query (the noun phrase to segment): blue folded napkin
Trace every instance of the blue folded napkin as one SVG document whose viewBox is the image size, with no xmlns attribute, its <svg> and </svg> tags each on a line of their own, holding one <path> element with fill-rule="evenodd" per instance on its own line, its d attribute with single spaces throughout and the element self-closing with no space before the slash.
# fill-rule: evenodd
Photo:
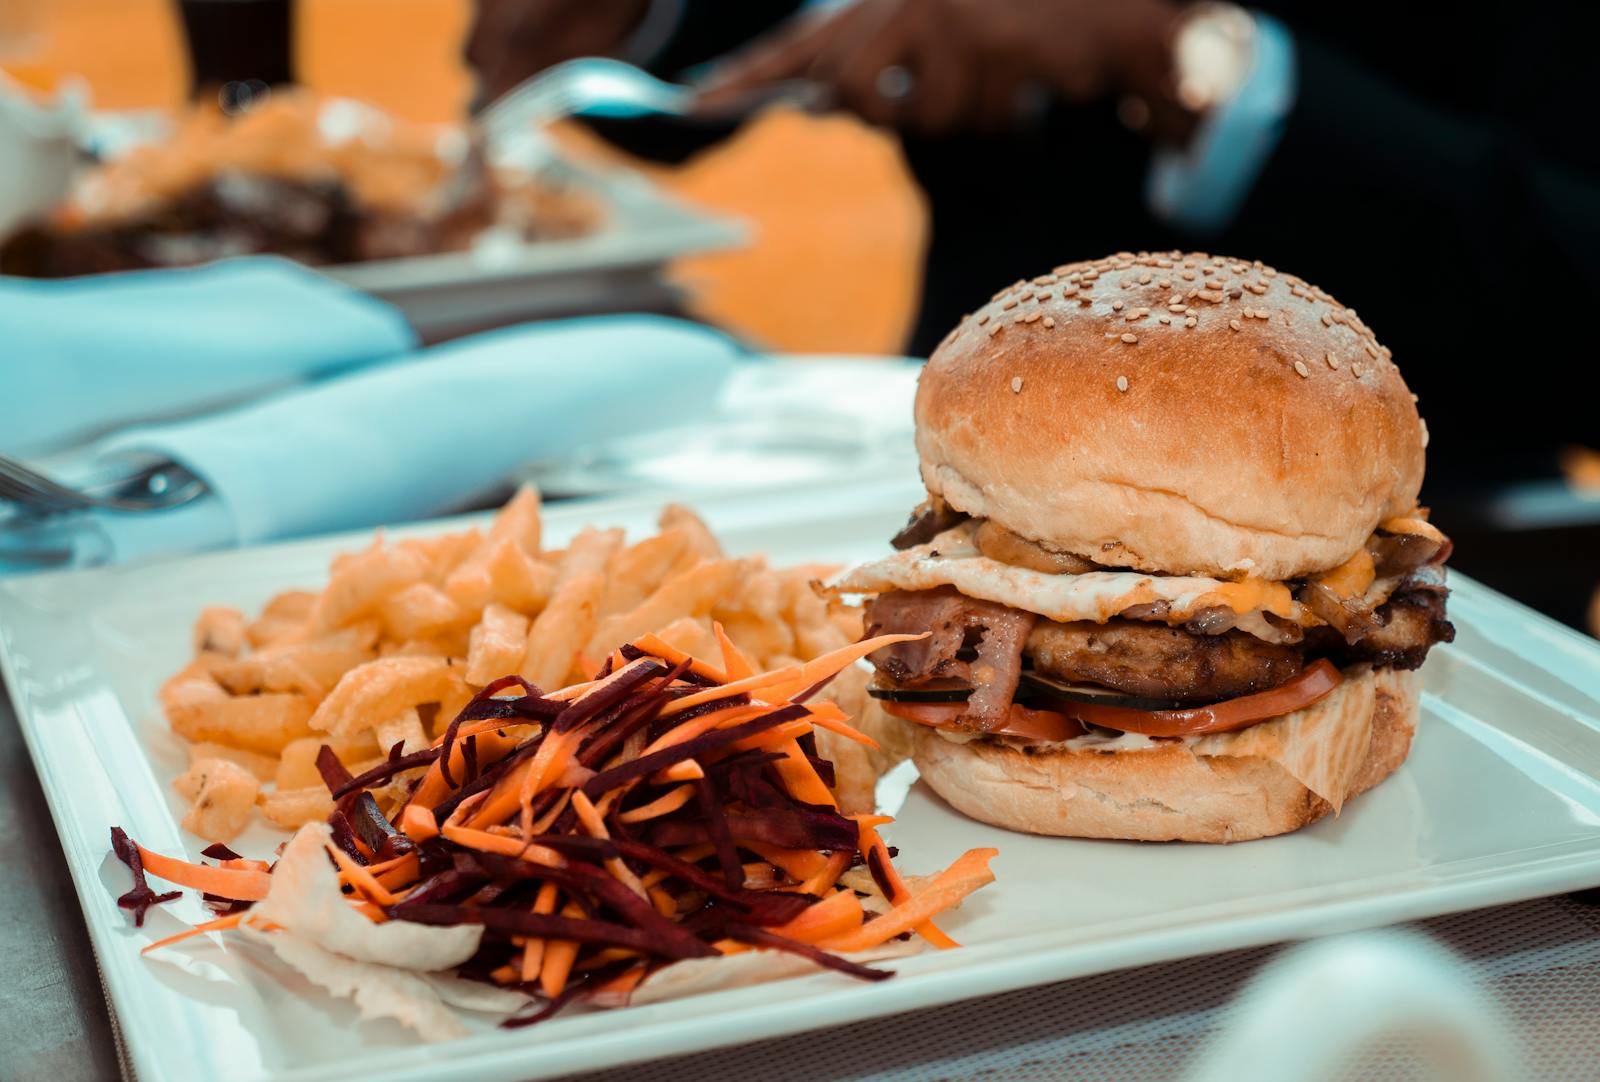
<svg viewBox="0 0 1600 1082">
<path fill-rule="evenodd" d="M 76 562 L 108 562 L 418 519 L 450 509 L 496 483 L 521 464 L 647 431 L 688 424 L 714 410 L 720 388 L 741 353 L 735 341 L 710 327 L 654 316 L 606 316 L 528 325 L 490 332 L 419 352 L 408 359 L 283 393 L 257 403 L 193 420 L 143 426 L 101 440 L 94 452 L 104 457 L 139 451 L 170 457 L 207 481 L 214 496 L 173 511 L 139 514 L 93 513 L 74 520 Z"/>
<path fill-rule="evenodd" d="M 226 261 L 192 269 L 140 271 L 47 281 L 0 277 L 0 453 L 16 453 L 68 443 L 134 420 L 182 415 L 278 387 L 402 355 L 415 348 L 416 335 L 395 308 L 282 258 L 258 257 Z"/>
</svg>

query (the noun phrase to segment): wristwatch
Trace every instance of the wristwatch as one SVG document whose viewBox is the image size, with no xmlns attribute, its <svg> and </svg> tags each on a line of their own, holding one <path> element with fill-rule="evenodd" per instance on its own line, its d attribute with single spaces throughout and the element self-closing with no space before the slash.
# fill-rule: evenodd
<svg viewBox="0 0 1600 1082">
<path fill-rule="evenodd" d="M 1182 12 L 1172 33 L 1169 84 L 1160 101 L 1151 101 L 1139 95 L 1130 95 L 1120 100 L 1117 111 L 1124 125 L 1139 132 L 1151 125 L 1153 107 L 1165 121 L 1155 126 L 1170 135 L 1174 125 L 1186 133 L 1204 114 L 1232 99 L 1248 77 L 1255 54 L 1256 23 L 1248 11 L 1232 3 L 1206 2 L 1191 5 Z"/>
<path fill-rule="evenodd" d="M 1178 103 L 1192 113 L 1202 114 L 1230 100 L 1239 90 L 1249 73 L 1255 50 L 1255 21 L 1244 8 L 1229 3 L 1200 3 L 1185 12 L 1174 35 L 1172 60 L 1174 91 Z"/>
</svg>

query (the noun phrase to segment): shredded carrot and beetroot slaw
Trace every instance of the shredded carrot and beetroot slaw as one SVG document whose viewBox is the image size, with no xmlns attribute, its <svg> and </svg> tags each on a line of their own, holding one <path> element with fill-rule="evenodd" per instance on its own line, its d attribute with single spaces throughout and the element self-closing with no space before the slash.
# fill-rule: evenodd
<svg viewBox="0 0 1600 1082">
<path fill-rule="evenodd" d="M 933 920 L 989 881 L 993 849 L 971 849 L 913 893 L 897 873 L 877 830 L 888 817 L 841 815 L 831 791 L 832 765 L 817 755 L 813 732 L 818 726 L 870 745 L 833 703 L 810 701 L 839 672 L 877 648 L 918 636 L 880 636 L 809 661 L 757 675 L 724 635 L 720 670 L 646 634 L 611 654 L 594 680 L 546 694 L 515 675 L 488 684 L 429 748 L 407 754 L 396 744 L 386 762 L 353 778 L 330 746 L 323 746 L 317 764 L 334 798 L 329 852 L 348 904 L 373 920 L 483 926 L 481 945 L 458 973 L 526 993 L 537 1002 L 504 1025 L 540 1022 L 577 998 L 628 992 L 671 962 L 763 949 L 786 951 L 862 979 L 892 975 L 842 956 L 915 934 L 940 949 L 957 945 Z M 188 863 L 145 849 L 114 829 L 114 850 L 135 874 L 135 887 L 122 904 L 136 912 L 176 895 L 154 896 L 143 875 L 201 890 L 222 916 L 145 949 L 250 922 L 249 905 L 267 896 L 270 867 L 213 846 L 218 865 Z M 371 791 L 408 771 L 421 773 L 391 821 Z M 865 866 L 871 880 L 840 882 L 856 866 Z"/>
</svg>

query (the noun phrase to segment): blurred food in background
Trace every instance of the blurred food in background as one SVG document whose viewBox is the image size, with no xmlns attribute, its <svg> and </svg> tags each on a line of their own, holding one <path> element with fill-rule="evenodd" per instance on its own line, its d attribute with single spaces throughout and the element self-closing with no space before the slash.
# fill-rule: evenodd
<svg viewBox="0 0 1600 1082">
<path fill-rule="evenodd" d="M 461 126 L 408 123 L 351 100 L 326 98 L 302 89 L 283 88 L 232 117 L 212 104 L 197 104 L 177 120 L 167 137 L 99 165 L 82 175 L 44 223 L 16 234 L 0 250 L 0 268 L 9 273 L 46 277 L 192 264 L 243 254 L 275 253 L 317 266 L 404 257 L 465 248 L 489 225 L 511 225 L 527 240 L 576 236 L 593 229 L 602 213 L 590 197 L 552 180 L 488 166 L 482 146 Z"/>
<path fill-rule="evenodd" d="M 876 354 L 901 352 L 918 302 L 927 229 L 927 210 L 907 171 L 897 139 L 844 116 L 817 117 L 777 109 L 750 121 L 730 138 L 679 165 L 656 165 L 614 150 L 574 123 L 551 132 L 558 149 L 577 158 L 641 171 L 661 190 L 698 210 L 740 217 L 758 242 L 738 250 L 674 257 L 649 299 L 651 311 L 668 301 L 776 351 Z M 294 81 L 317 94 L 357 99 L 406 122 L 462 122 L 476 81 L 463 56 L 477 7 L 471 0 L 295 0 L 288 32 Z M 46 94 L 70 77 L 82 78 L 97 109 L 174 111 L 183 108 L 195 83 L 184 21 L 176 0 L 8 0 L 0 6 L 0 67 L 27 86 Z M 540 313 L 598 310 L 592 298 L 581 306 L 542 304 Z M 641 291 L 629 284 L 635 308 Z M 482 326 L 476 315 L 463 326 Z"/>
</svg>

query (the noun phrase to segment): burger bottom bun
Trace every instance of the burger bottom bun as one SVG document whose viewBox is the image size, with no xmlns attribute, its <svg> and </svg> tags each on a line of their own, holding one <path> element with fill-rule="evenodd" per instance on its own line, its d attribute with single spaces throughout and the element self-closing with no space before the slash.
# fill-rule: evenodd
<svg viewBox="0 0 1600 1082">
<path fill-rule="evenodd" d="M 1290 832 L 1324 817 L 1333 808 L 1273 760 L 1258 756 L 1197 755 L 1184 743 L 1172 742 L 1153 749 L 1109 752 L 1082 750 L 1030 753 L 993 741 L 953 742 L 922 726 L 908 725 L 913 731 L 913 758 L 923 779 L 954 808 L 974 819 L 1013 830 L 1055 836 L 1154 841 L 1238 842 Z M 1407 756 L 1419 716 L 1420 681 L 1408 672 L 1402 678 L 1376 681 L 1370 744 L 1345 793 L 1346 800 L 1368 790 L 1395 771 Z M 1356 679 L 1376 680 L 1370 671 Z"/>
</svg>

